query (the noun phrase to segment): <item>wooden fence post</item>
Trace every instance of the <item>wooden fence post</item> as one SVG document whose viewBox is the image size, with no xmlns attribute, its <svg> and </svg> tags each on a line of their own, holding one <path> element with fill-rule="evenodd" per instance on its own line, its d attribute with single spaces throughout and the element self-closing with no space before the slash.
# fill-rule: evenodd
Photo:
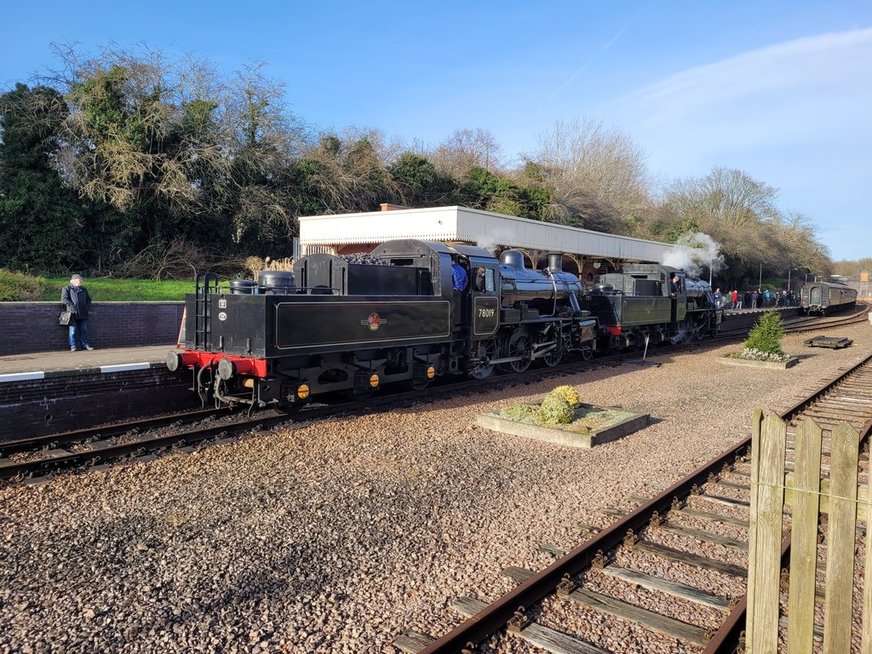
<svg viewBox="0 0 872 654">
<path fill-rule="evenodd" d="M 752 654 L 777 654 L 780 583 L 780 563 L 783 520 L 784 480 L 784 469 L 786 438 L 786 425 L 777 414 L 769 413 L 763 421 L 759 441 L 759 456 L 754 460 L 752 443 L 752 459 L 756 464 L 752 469 L 752 502 L 751 519 L 752 529 L 757 532 L 754 538 L 753 550 L 749 549 L 751 560 L 749 580 L 749 616 L 752 616 L 749 633 Z M 753 598 L 750 594 L 753 577 Z"/>
<path fill-rule="evenodd" d="M 749 541 L 749 560 L 748 564 L 746 625 L 745 629 L 746 643 L 746 652 L 750 653 L 753 646 L 752 637 L 754 630 L 754 603 L 756 599 L 756 558 L 753 554 L 756 550 L 757 520 L 757 512 L 758 500 L 757 495 L 759 463 L 760 439 L 763 415 L 761 410 L 756 409 L 752 418 L 752 441 L 750 469 L 751 474 L 750 487 Z"/>
<path fill-rule="evenodd" d="M 831 450 L 829 514 L 827 540 L 827 563 L 824 608 L 824 654 L 840 654 L 851 651 L 852 601 L 852 587 L 857 507 L 857 474 L 859 451 L 859 434 L 851 425 L 844 423 L 833 428 Z"/>
<path fill-rule="evenodd" d="M 872 534 L 869 533 L 872 529 L 872 484 L 869 484 L 867 498 L 868 503 L 865 509 L 866 539 L 865 556 L 865 566 L 863 586 L 862 607 L 863 612 L 861 654 L 872 654 Z"/>
<path fill-rule="evenodd" d="M 813 637 L 816 579 L 817 545 L 817 526 L 819 522 L 822 430 L 813 420 L 803 420 L 797 427 L 795 446 L 795 468 L 793 477 L 792 522 L 788 615 L 788 654 L 807 654 L 813 651 Z"/>
</svg>

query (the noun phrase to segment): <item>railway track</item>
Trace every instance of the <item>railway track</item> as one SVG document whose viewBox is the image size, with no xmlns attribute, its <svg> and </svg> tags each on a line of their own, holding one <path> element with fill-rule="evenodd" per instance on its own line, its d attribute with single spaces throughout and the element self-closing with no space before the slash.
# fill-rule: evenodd
<svg viewBox="0 0 872 654">
<path fill-rule="evenodd" d="M 42 476 L 71 468 L 113 464 L 134 457 L 152 456 L 161 452 L 180 449 L 186 451 L 202 443 L 219 440 L 225 441 L 246 433 L 268 430 L 291 420 L 289 414 L 273 411 L 260 411 L 249 418 L 227 410 L 208 409 L 90 428 L 0 443 L 0 480 L 18 481 Z M 393 392 L 389 395 L 368 397 L 359 400 L 307 407 L 293 418 L 297 422 L 324 418 L 350 411 L 377 410 L 411 402 L 435 400 L 439 395 L 474 391 L 499 385 L 511 386 L 530 383 L 542 378 L 603 366 L 619 365 L 624 361 L 640 358 L 637 349 L 584 361 L 572 361 L 549 368 L 535 368 L 520 376 L 493 376 L 483 380 L 464 380 L 435 385 L 426 391 Z M 822 327 L 818 317 L 814 326 L 799 327 L 797 331 L 843 325 L 864 320 L 865 306 L 862 312 L 828 319 Z M 726 332 L 718 339 L 670 347 L 670 353 L 681 347 L 697 347 L 743 337 L 747 328 L 732 332 Z M 649 352 L 653 354 L 660 350 L 652 348 Z"/>
<path fill-rule="evenodd" d="M 173 450 L 189 451 L 199 444 L 216 441 L 226 442 L 247 433 L 262 433 L 283 424 L 290 425 L 337 416 L 344 413 L 385 410 L 415 402 L 431 402 L 446 394 L 472 393 L 498 386 L 509 387 L 531 383 L 540 378 L 563 374 L 585 368 L 620 365 L 621 356 L 612 356 L 590 361 L 575 361 L 550 368 L 537 368 L 522 376 L 494 376 L 481 380 L 467 379 L 435 385 L 425 391 L 394 390 L 384 395 L 374 395 L 348 401 L 333 400 L 330 404 L 311 404 L 294 414 L 271 410 L 261 410 L 248 417 L 243 410 L 208 409 L 5 442 L 0 442 L 0 481 L 12 482 L 38 479 L 65 470 L 124 462 L 132 457 L 140 459 Z"/>
<path fill-rule="evenodd" d="M 859 302 L 857 307 L 848 313 L 821 317 L 817 316 L 798 315 L 784 318 L 783 323 L 785 333 L 799 333 L 845 326 L 865 321 L 870 307 Z M 721 331 L 716 339 L 726 340 L 743 337 L 756 321 L 765 311 L 761 311 L 754 314 L 747 314 L 746 320 L 741 323 L 741 327 L 734 329 L 730 327 L 731 322 L 735 322 L 740 318 L 746 318 L 741 315 L 733 315 L 723 323 Z"/>
<path fill-rule="evenodd" d="M 631 509 L 616 508 L 608 511 L 619 518 L 605 529 L 586 528 L 597 533 L 569 551 L 549 546 L 558 559 L 540 572 L 508 566 L 502 573 L 518 585 L 489 605 L 473 597 L 459 597 L 452 605 L 466 620 L 452 631 L 436 639 L 411 629 L 396 637 L 394 644 L 401 651 L 418 654 L 474 653 L 497 632 L 528 642 L 527 651 L 545 651 L 557 654 L 600 654 L 625 651 L 576 637 L 571 626 L 556 628 L 564 615 L 571 614 L 570 623 L 620 620 L 652 633 L 652 638 L 681 643 L 678 650 L 711 654 L 737 651 L 745 619 L 748 513 L 750 503 L 750 438 L 732 447 L 652 499 L 626 498 L 639 504 Z M 780 415 L 789 425 L 788 440 L 795 438 L 795 424 L 802 418 L 814 418 L 825 431 L 823 458 L 828 459 L 828 430 L 840 421 L 850 422 L 867 441 L 872 429 L 872 354 Z M 862 476 L 868 478 L 868 453 L 861 457 Z M 789 551 L 789 539 L 783 544 L 784 562 Z"/>
</svg>

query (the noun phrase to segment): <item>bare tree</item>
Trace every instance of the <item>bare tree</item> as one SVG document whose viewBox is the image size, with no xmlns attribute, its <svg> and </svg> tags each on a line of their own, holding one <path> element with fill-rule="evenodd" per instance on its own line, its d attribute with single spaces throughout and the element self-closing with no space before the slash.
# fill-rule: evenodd
<svg viewBox="0 0 872 654">
<path fill-rule="evenodd" d="M 545 180 L 554 190 L 554 215 L 562 217 L 560 221 L 595 229 L 625 232 L 627 219 L 648 211 L 651 207 L 649 178 L 644 153 L 629 137 L 618 131 L 605 128 L 601 123 L 587 119 L 582 121 L 576 120 L 569 123 L 557 122 L 550 133 L 540 134 L 538 148 L 527 160 L 537 165 Z"/>
<path fill-rule="evenodd" d="M 492 134 L 481 128 L 474 129 L 460 129 L 455 131 L 431 152 L 428 157 L 440 172 L 446 173 L 457 179 L 461 179 L 467 175 L 472 168 L 478 167 L 491 171 L 498 171 L 502 169 L 501 148 Z"/>
<path fill-rule="evenodd" d="M 763 265 L 773 272 L 786 271 L 792 267 L 823 271 L 830 267 L 828 250 L 818 241 L 810 221 L 804 216 L 797 214 L 784 214 L 776 205 L 777 189 L 755 179 L 743 171 L 732 169 L 716 168 L 704 178 L 680 180 L 674 183 L 666 193 L 667 210 L 671 213 L 675 225 L 687 226 L 710 235 L 718 241 L 733 270 L 739 278 L 752 279 L 758 275 L 758 266 Z"/>
<path fill-rule="evenodd" d="M 705 178 L 680 180 L 674 183 L 668 194 L 669 200 L 680 215 L 693 218 L 704 223 L 715 221 L 723 225 L 738 228 L 779 219 L 781 215 L 776 203 L 778 192 L 773 187 L 754 179 L 744 171 L 717 167 Z"/>
</svg>

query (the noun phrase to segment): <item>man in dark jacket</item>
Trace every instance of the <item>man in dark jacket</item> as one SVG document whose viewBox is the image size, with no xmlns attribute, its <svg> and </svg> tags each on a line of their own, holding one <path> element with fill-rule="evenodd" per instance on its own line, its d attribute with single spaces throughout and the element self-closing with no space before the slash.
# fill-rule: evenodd
<svg viewBox="0 0 872 654">
<path fill-rule="evenodd" d="M 89 308 L 92 302 L 87 289 L 82 285 L 83 279 L 81 275 L 75 273 L 71 278 L 70 283 L 62 288 L 61 298 L 66 310 L 73 314 L 69 326 L 69 345 L 72 352 L 77 351 L 77 335 L 83 349 L 88 350 L 95 349 L 89 344 L 88 329 Z"/>
</svg>

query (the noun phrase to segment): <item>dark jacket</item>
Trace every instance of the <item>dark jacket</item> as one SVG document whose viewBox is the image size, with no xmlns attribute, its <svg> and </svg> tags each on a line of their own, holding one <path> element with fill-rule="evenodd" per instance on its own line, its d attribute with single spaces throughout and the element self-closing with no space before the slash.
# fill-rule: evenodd
<svg viewBox="0 0 872 654">
<path fill-rule="evenodd" d="M 83 286 L 78 287 L 68 284 L 62 288 L 61 298 L 66 310 L 72 312 L 78 320 L 83 320 L 88 319 L 90 305 L 92 301 L 87 289 Z"/>
</svg>

